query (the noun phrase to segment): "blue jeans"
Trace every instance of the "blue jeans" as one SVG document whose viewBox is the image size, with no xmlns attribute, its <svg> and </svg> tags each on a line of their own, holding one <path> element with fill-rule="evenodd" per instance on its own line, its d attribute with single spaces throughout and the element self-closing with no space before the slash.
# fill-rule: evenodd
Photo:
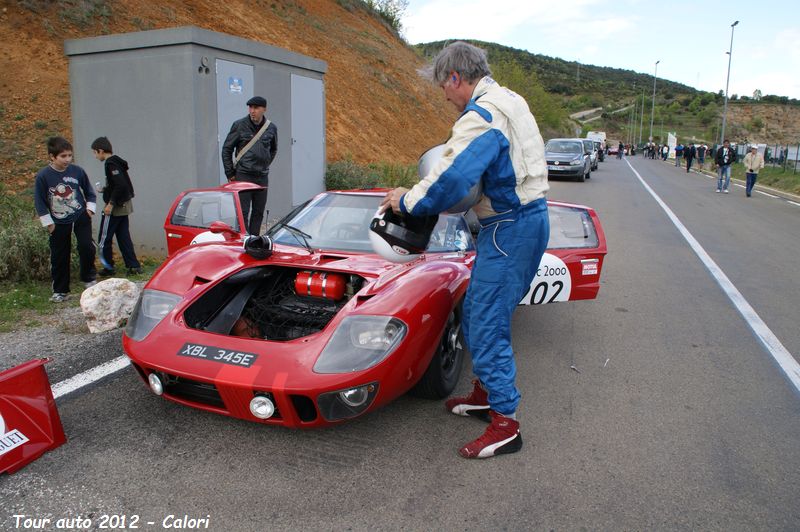
<svg viewBox="0 0 800 532">
<path fill-rule="evenodd" d="M 519 208 L 481 220 L 481 229 L 478 236 L 477 253 L 463 306 L 462 330 L 472 357 L 473 371 L 487 391 L 490 407 L 499 414 L 508 415 L 515 413 L 521 395 L 515 385 L 516 367 L 511 341 L 511 319 L 514 311 L 529 289 L 549 240 L 549 222 L 546 200 L 542 198 Z"/>
<path fill-rule="evenodd" d="M 757 180 L 757 173 L 753 173 L 747 172 L 746 175 L 746 196 L 750 197 L 755 184 Z"/>
<path fill-rule="evenodd" d="M 676 154 L 675 162 L 675 166 L 677 167 L 680 166 L 680 162 L 682 155 L 680 154 Z"/>
<path fill-rule="evenodd" d="M 730 184 L 731 172 L 731 165 L 723 165 L 719 167 L 718 172 L 717 190 L 728 190 Z M 724 183 L 722 182 L 724 178 Z"/>
</svg>

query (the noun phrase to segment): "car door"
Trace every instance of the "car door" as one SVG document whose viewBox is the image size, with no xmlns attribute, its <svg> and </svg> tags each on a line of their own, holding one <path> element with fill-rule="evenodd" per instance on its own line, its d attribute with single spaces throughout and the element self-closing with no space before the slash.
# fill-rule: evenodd
<svg viewBox="0 0 800 532">
<path fill-rule="evenodd" d="M 549 201 L 548 208 L 550 223 L 550 237 L 546 251 L 541 261 L 536 275 L 520 304 L 525 305 L 531 304 L 535 305 L 557 302 L 596 298 L 600 287 L 600 278 L 604 257 L 607 253 L 606 240 L 596 212 L 589 207 Z"/>
<path fill-rule="evenodd" d="M 208 229 L 213 222 L 220 221 L 225 223 L 243 236 L 245 226 L 239 198 L 239 192 L 262 188 L 250 183 L 228 183 L 218 187 L 203 189 L 194 189 L 183 192 L 175 199 L 165 219 L 164 228 L 166 235 L 168 254 L 172 255 L 179 250 L 197 241 L 220 240 L 225 239 L 220 235 L 213 235 Z"/>
</svg>

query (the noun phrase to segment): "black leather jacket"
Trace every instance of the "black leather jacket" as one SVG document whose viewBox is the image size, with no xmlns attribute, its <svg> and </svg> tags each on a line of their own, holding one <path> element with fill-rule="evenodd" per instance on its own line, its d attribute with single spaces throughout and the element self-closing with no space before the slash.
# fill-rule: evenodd
<svg viewBox="0 0 800 532">
<path fill-rule="evenodd" d="M 278 137 L 277 128 L 274 123 L 270 124 L 262 136 L 244 155 L 235 168 L 233 164 L 233 155 L 238 154 L 257 133 L 264 124 L 254 124 L 248 115 L 234 122 L 226 138 L 222 148 L 222 157 L 225 174 L 228 179 L 236 175 L 243 175 L 254 179 L 262 180 L 266 183 L 270 165 L 276 154 Z"/>
</svg>

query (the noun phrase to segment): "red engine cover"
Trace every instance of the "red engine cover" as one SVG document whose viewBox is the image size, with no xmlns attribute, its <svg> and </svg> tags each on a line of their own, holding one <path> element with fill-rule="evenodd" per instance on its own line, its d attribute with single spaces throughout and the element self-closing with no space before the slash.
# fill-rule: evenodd
<svg viewBox="0 0 800 532">
<path fill-rule="evenodd" d="M 297 274 L 295 281 L 295 288 L 297 295 L 319 297 L 335 300 L 340 300 L 344 296 L 346 283 L 343 275 L 335 273 L 321 272 L 302 271 Z"/>
</svg>

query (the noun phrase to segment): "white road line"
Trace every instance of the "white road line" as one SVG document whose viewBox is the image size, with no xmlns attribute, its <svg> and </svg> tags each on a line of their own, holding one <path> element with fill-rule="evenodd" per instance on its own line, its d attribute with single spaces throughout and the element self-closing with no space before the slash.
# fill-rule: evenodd
<svg viewBox="0 0 800 532">
<path fill-rule="evenodd" d="M 79 389 L 125 368 L 131 363 L 128 357 L 124 355 L 92 368 L 58 383 L 52 386 L 53 396 L 56 399 Z"/>
<path fill-rule="evenodd" d="M 793 205 L 800 207 L 800 203 L 797 203 L 793 201 L 789 200 L 787 200 L 787 202 Z"/>
<path fill-rule="evenodd" d="M 779 197 L 774 195 L 773 195 L 757 190 L 754 191 L 756 192 L 763 195 L 768 196 L 768 197 L 777 199 Z"/>
<path fill-rule="evenodd" d="M 734 285 L 667 205 L 662 200 L 644 180 L 628 161 L 626 162 L 644 187 L 661 207 L 703 263 L 742 316 L 762 345 L 775 360 L 797 391 L 800 392 L 800 365 L 791 355 Z"/>
</svg>

